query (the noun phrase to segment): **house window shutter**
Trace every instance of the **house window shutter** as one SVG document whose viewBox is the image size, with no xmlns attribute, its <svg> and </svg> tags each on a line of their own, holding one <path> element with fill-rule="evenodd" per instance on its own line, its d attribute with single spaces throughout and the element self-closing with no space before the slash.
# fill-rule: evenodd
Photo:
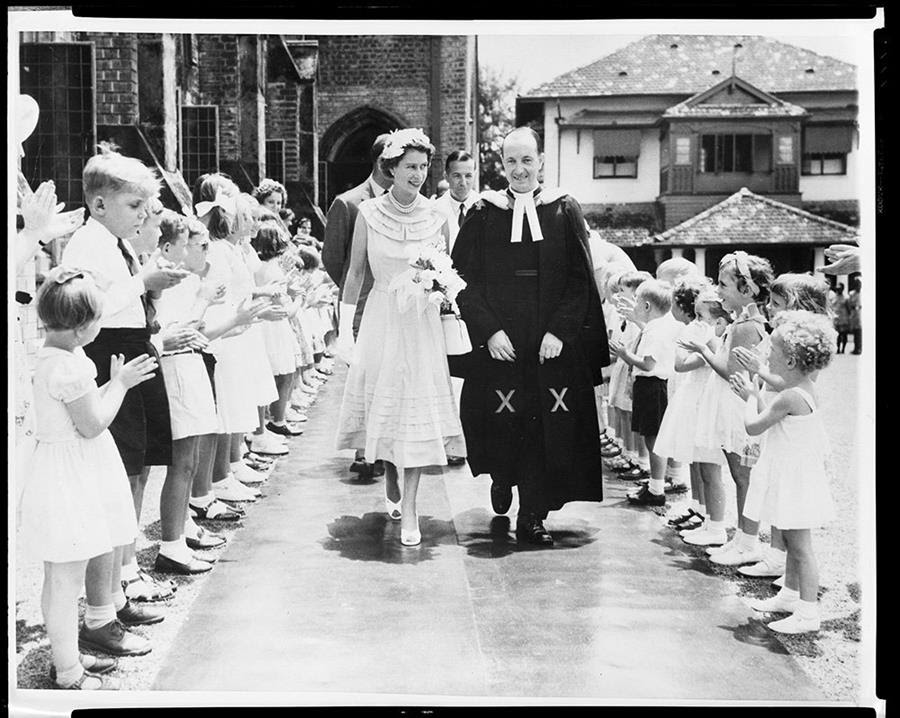
<svg viewBox="0 0 900 718">
<path fill-rule="evenodd" d="M 640 153 L 641 130 L 636 129 L 605 129 L 593 131 L 594 147 L 594 157 L 618 156 L 623 157 L 637 157 Z"/>
<path fill-rule="evenodd" d="M 833 154 L 837 153 L 846 154 L 851 152 L 852 146 L 852 139 L 851 126 L 811 126 L 805 128 L 803 154 Z"/>
</svg>

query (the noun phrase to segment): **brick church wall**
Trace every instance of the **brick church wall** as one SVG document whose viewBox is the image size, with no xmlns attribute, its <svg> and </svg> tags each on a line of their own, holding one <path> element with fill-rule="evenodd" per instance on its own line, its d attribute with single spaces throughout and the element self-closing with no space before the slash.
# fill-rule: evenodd
<svg viewBox="0 0 900 718">
<path fill-rule="evenodd" d="M 267 140 L 280 139 L 284 140 L 285 166 L 285 180 L 289 182 L 300 180 L 299 155 L 300 108 L 300 88 L 297 83 L 277 82 L 267 83 L 266 98 L 267 102 L 265 127 Z"/>
<path fill-rule="evenodd" d="M 79 33 L 79 39 L 93 42 L 95 47 L 96 83 L 95 87 L 96 119 L 97 125 L 131 125 L 138 121 L 138 66 L 137 35 L 133 33 L 86 33 Z"/>
<path fill-rule="evenodd" d="M 430 69 L 430 38 L 423 36 L 319 36 L 318 89 L 319 129 L 323 133 L 336 121 L 355 108 L 368 105 L 384 110 L 399 117 L 410 126 L 418 126 L 430 134 L 429 97 Z"/>
</svg>

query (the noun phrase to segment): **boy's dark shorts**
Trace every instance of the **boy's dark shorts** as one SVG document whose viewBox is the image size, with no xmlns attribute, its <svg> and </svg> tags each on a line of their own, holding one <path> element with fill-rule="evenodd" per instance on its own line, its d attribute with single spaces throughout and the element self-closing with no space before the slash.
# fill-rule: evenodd
<svg viewBox="0 0 900 718">
<path fill-rule="evenodd" d="M 128 475 L 132 476 L 140 473 L 145 466 L 168 466 L 172 459 L 172 440 L 169 407 L 162 371 L 158 369 L 152 378 L 128 390 L 117 415 L 109 427 Z M 94 341 L 84 347 L 84 351 L 97 367 L 97 385 L 101 386 L 110 380 L 110 356 L 122 354 L 127 362 L 142 354 L 148 354 L 159 359 L 157 349 L 149 342 L 150 332 L 146 329 L 120 328 L 103 328 Z"/>
<path fill-rule="evenodd" d="M 643 436 L 657 436 L 660 426 L 667 407 L 667 380 L 652 376 L 636 376 L 633 383 L 632 400 L 632 413 L 631 430 Z"/>
</svg>

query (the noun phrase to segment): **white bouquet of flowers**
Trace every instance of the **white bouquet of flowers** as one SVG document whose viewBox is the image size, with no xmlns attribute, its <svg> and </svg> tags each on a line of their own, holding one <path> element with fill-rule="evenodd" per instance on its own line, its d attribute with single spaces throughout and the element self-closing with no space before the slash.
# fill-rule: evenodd
<svg viewBox="0 0 900 718">
<path fill-rule="evenodd" d="M 413 305 L 420 314 L 429 306 L 434 306 L 439 310 L 446 342 L 448 354 L 463 354 L 471 351 L 471 346 L 465 325 L 461 318 L 456 301 L 458 294 L 466 287 L 466 283 L 453 268 L 452 261 L 448 254 L 436 246 L 426 246 L 415 259 L 410 261 L 410 268 L 394 278 L 389 287 L 389 292 L 396 296 L 400 310 L 405 312 Z"/>
</svg>

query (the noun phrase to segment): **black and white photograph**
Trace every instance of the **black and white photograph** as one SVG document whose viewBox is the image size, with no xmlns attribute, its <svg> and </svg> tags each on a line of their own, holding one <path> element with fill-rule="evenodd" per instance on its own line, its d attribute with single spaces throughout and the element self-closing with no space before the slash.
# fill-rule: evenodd
<svg viewBox="0 0 900 718">
<path fill-rule="evenodd" d="M 8 703 L 11 715 L 69 715 L 74 708 L 181 706 L 708 706 L 879 707 L 875 686 L 875 229 L 877 212 L 874 38 L 884 17 L 794 20 L 409 21 L 84 17 L 61 8 L 8 10 Z"/>
</svg>

